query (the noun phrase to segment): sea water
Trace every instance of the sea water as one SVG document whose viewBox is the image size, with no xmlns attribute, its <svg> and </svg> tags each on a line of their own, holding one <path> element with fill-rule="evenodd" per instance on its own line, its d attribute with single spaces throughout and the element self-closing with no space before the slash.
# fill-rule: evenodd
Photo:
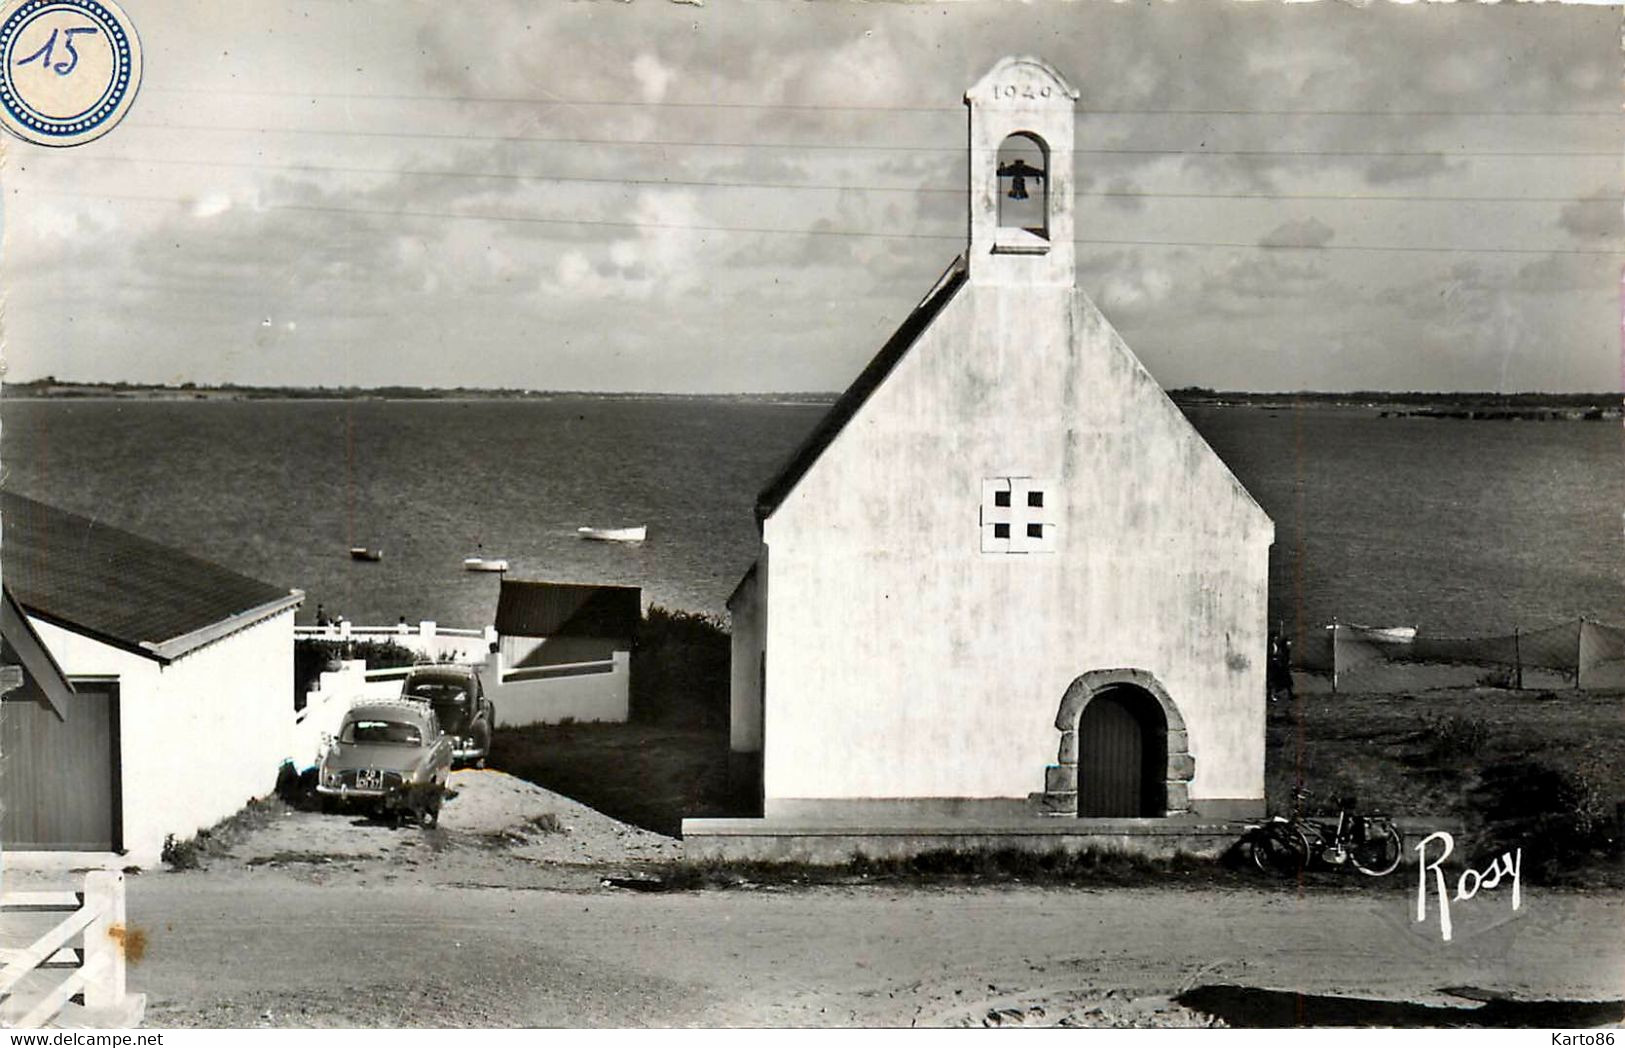
<svg viewBox="0 0 1625 1048">
<path fill-rule="evenodd" d="M 498 576 L 463 571 L 464 556 L 505 557 L 514 577 L 639 585 L 652 603 L 716 614 L 755 554 L 754 495 L 825 410 L 819 405 L 690 398 L 601 398 L 584 396 L 528 400 L 344 401 L 6 401 L 0 457 L 10 489 L 165 542 L 278 585 L 307 591 L 301 622 L 312 620 L 317 605 L 366 625 L 430 619 L 450 626 L 480 626 L 493 621 Z M 1418 625 L 1435 634 L 1497 633 L 1585 616 L 1625 623 L 1625 463 L 1619 425 L 1606 422 L 1518 422 L 1383 418 L 1372 409 L 1199 407 L 1187 414 L 1277 524 L 1271 567 L 1271 619 L 1314 626 L 1331 620 Z M 577 526 L 649 525 L 643 544 L 582 542 Z M 380 563 L 351 561 L 350 546 L 382 548 Z"/>
</svg>

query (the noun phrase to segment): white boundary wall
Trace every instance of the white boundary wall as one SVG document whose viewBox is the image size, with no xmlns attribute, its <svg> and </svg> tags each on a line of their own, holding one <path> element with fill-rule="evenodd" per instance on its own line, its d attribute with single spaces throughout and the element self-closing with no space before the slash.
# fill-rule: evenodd
<svg viewBox="0 0 1625 1048">
<path fill-rule="evenodd" d="M 630 652 L 616 651 L 608 661 L 567 664 L 510 671 L 505 678 L 501 652 L 489 653 L 483 669 L 486 690 L 496 709 L 498 727 L 517 727 L 542 724 L 557 724 L 566 721 L 626 723 L 629 713 Z"/>
</svg>

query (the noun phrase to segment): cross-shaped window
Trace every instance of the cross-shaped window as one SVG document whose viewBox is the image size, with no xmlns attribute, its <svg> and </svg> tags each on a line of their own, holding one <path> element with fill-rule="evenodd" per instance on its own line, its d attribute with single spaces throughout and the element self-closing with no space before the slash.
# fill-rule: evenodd
<svg viewBox="0 0 1625 1048">
<path fill-rule="evenodd" d="M 1053 484 L 1030 477 L 1006 477 L 984 479 L 979 520 L 981 549 L 985 553 L 1046 553 L 1055 551 L 1057 542 L 1058 498 Z"/>
</svg>

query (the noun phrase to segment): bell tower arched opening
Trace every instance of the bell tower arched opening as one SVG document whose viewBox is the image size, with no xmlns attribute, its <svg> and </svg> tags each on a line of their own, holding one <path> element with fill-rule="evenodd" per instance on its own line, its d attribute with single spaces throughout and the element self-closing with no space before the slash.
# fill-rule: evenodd
<svg viewBox="0 0 1625 1048">
<path fill-rule="evenodd" d="M 996 155 L 998 186 L 998 226 L 1001 240 L 1023 233 L 1047 244 L 1049 237 L 1049 150 L 1043 140 L 1033 133 L 1023 131 L 1014 133 L 1005 138 Z"/>
</svg>

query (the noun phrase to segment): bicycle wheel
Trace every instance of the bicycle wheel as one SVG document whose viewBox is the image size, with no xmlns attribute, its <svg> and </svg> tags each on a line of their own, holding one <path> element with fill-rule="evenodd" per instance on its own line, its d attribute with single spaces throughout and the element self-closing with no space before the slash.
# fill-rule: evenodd
<svg viewBox="0 0 1625 1048">
<path fill-rule="evenodd" d="M 1254 863 L 1260 871 L 1277 875 L 1295 875 L 1302 871 L 1307 864 L 1309 853 L 1308 841 L 1301 831 L 1287 824 L 1276 823 L 1262 828 L 1254 835 L 1251 846 L 1251 852 Z"/>
<path fill-rule="evenodd" d="M 1403 849 L 1403 839 L 1396 827 L 1386 822 L 1370 826 L 1373 831 L 1380 827 L 1380 832 L 1355 845 L 1350 852 L 1350 861 L 1360 872 L 1373 876 L 1382 876 L 1390 873 L 1398 867 Z"/>
</svg>

